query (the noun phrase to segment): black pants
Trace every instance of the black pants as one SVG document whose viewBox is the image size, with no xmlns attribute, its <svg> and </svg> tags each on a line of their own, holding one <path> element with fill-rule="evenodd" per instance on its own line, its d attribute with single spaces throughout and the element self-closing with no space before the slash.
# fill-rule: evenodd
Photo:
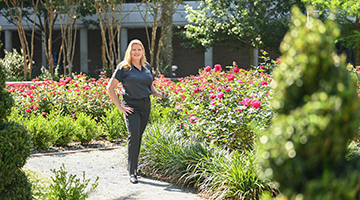
<svg viewBox="0 0 360 200">
<path fill-rule="evenodd" d="M 151 103 L 149 97 L 139 99 L 135 99 L 124 95 L 122 99 L 122 105 L 124 106 L 133 108 L 133 112 L 127 116 L 124 114 L 126 124 L 128 132 L 128 166 L 129 174 L 135 174 L 138 164 L 138 159 L 141 145 L 141 141 L 142 135 L 145 129 L 148 122 L 151 108 Z"/>
</svg>

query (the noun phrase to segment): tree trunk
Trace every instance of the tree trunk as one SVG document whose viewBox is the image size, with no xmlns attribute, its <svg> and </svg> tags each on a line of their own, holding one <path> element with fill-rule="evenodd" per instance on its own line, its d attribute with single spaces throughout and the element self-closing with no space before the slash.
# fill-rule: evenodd
<svg viewBox="0 0 360 200">
<path fill-rule="evenodd" d="M 360 66 L 360 45 L 359 44 L 354 47 L 355 61 L 355 66 Z"/>
<path fill-rule="evenodd" d="M 357 43 L 354 48 L 355 60 L 355 66 L 356 66 L 360 65 L 360 44 L 358 43 Z M 356 17 L 355 26 L 355 30 L 360 31 L 360 18 L 358 17 Z"/>
<path fill-rule="evenodd" d="M 44 28 L 44 36 L 45 50 L 47 59 L 49 66 L 49 70 L 52 75 L 54 75 L 54 69 L 52 53 L 52 38 L 54 22 L 55 19 L 54 14 L 54 4 L 52 1 L 48 4 L 44 4 L 46 3 L 42 2 L 46 9 L 45 18 L 44 23 L 45 21 Z"/>
<path fill-rule="evenodd" d="M 160 54 L 161 56 L 160 58 L 162 63 L 160 72 L 164 74 L 166 76 L 171 77 L 172 73 L 171 69 L 173 57 L 173 50 L 172 41 L 173 33 L 172 28 L 173 22 L 172 18 L 173 14 L 173 0 L 163 0 L 162 4 L 162 8 L 161 33 L 162 34 L 161 39 L 161 43 L 162 45 Z"/>
<path fill-rule="evenodd" d="M 139 12 L 145 24 L 145 30 L 147 38 L 149 52 L 149 56 L 150 60 L 149 62 L 152 67 L 153 67 L 156 72 L 157 70 L 157 66 L 153 65 L 158 62 L 155 61 L 157 57 L 154 57 L 158 54 L 157 53 L 155 54 L 156 34 L 159 22 L 161 21 L 161 16 L 159 16 L 160 11 L 161 7 L 161 0 L 153 0 L 155 1 L 146 0 L 145 5 L 146 10 L 147 12 L 143 12 L 138 5 L 138 8 Z M 152 16 L 153 20 L 153 24 L 149 25 L 152 29 L 151 33 L 151 37 L 148 29 L 148 19 L 147 15 L 148 13 Z M 158 47 L 157 51 L 159 52 L 160 50 Z"/>
<path fill-rule="evenodd" d="M 101 33 L 102 41 L 102 54 L 103 70 L 107 71 L 111 69 L 112 73 L 115 71 L 116 64 L 120 62 L 121 57 L 120 46 L 120 37 L 121 21 L 126 17 L 134 10 L 138 8 L 143 2 L 142 0 L 139 4 L 134 7 L 124 16 L 122 14 L 122 7 L 125 0 L 118 1 L 110 0 L 99 0 L 101 1 L 96 1 L 92 4 L 96 11 L 98 16 Z M 119 16 L 117 20 L 117 15 Z"/>
</svg>

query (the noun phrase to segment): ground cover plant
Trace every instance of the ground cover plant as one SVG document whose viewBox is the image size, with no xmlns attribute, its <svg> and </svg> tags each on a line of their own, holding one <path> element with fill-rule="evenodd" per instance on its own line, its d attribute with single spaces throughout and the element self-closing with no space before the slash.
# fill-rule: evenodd
<svg viewBox="0 0 360 200">
<path fill-rule="evenodd" d="M 199 140 L 194 141 L 188 138 L 184 138 L 182 134 L 176 129 L 176 124 L 169 123 L 165 121 L 157 121 L 147 128 L 143 138 L 143 148 L 141 149 L 140 164 L 140 169 L 142 174 L 170 182 L 185 186 L 192 186 L 200 190 L 200 194 L 210 199 L 224 199 L 228 198 L 243 199 L 259 199 L 262 193 L 266 191 L 276 196 L 277 191 L 272 183 L 268 181 L 260 180 L 257 171 L 257 159 L 254 151 L 241 152 L 237 150 L 230 151 L 219 147 L 209 145 Z"/>
</svg>

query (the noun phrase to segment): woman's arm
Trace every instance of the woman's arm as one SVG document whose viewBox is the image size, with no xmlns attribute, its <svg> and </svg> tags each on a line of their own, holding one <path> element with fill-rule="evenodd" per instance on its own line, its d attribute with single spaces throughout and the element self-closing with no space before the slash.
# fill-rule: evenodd
<svg viewBox="0 0 360 200">
<path fill-rule="evenodd" d="M 108 83 L 107 90 L 110 97 L 110 98 L 117 108 L 119 109 L 127 115 L 132 113 L 133 109 L 130 107 L 126 107 L 122 106 L 116 94 L 114 89 L 116 88 L 119 82 L 116 78 L 111 78 L 109 82 Z"/>
<path fill-rule="evenodd" d="M 164 92 L 158 92 L 154 85 L 152 85 L 150 89 L 151 89 L 151 94 L 158 97 L 164 97 Z"/>
</svg>

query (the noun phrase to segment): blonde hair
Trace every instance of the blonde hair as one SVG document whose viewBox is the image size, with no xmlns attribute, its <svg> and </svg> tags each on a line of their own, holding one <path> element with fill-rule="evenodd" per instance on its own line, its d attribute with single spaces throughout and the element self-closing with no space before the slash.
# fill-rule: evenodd
<svg viewBox="0 0 360 200">
<path fill-rule="evenodd" d="M 125 53 L 124 60 L 120 63 L 122 63 L 121 68 L 130 68 L 132 67 L 131 56 L 131 52 L 133 44 L 137 44 L 141 45 L 143 52 L 140 62 L 142 67 L 145 67 L 145 62 L 147 61 L 145 55 L 145 50 L 143 45 L 141 41 L 137 39 L 133 39 L 129 44 Z"/>
</svg>

